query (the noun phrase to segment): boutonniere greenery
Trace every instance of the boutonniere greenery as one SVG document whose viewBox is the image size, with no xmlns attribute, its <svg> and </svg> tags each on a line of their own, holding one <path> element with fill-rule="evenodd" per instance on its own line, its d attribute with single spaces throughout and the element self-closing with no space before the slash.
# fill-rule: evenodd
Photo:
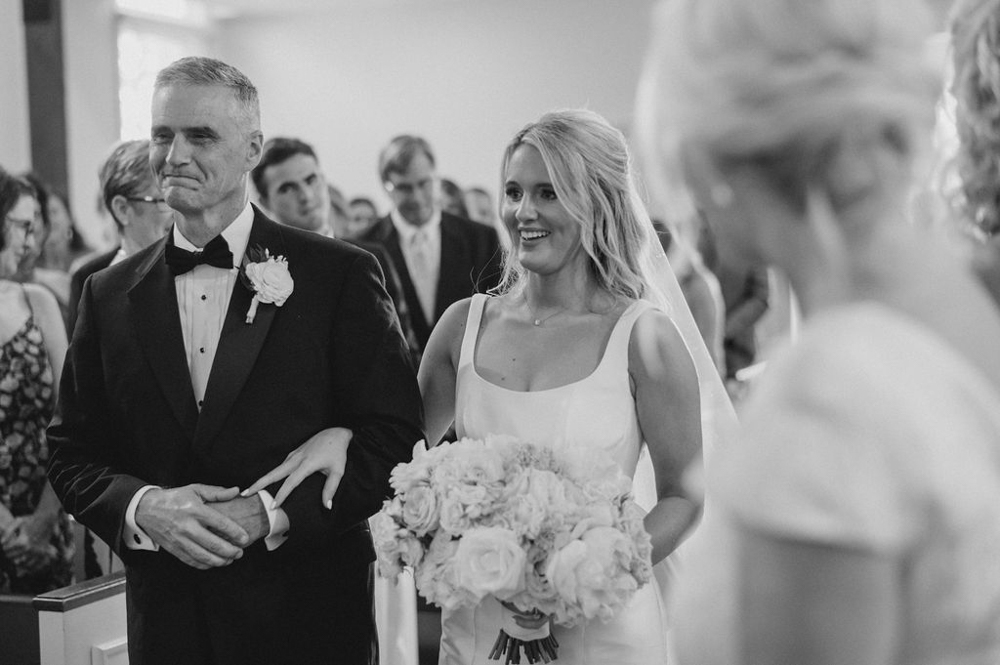
<svg viewBox="0 0 1000 665">
<path fill-rule="evenodd" d="M 244 322 L 250 325 L 253 321 L 260 303 L 282 306 L 294 290 L 294 283 L 289 271 L 287 259 L 283 256 L 272 256 L 269 250 L 257 246 L 247 249 L 241 267 L 240 275 L 242 283 L 254 294 Z"/>
</svg>

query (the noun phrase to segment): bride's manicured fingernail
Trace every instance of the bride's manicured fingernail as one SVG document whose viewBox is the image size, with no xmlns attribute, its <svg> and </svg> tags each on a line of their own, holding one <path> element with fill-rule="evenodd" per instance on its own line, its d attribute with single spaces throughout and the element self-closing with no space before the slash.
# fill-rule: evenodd
<svg viewBox="0 0 1000 665">
<path fill-rule="evenodd" d="M 329 510 L 332 509 L 332 500 L 328 499 L 325 503 L 325 507 Z"/>
</svg>

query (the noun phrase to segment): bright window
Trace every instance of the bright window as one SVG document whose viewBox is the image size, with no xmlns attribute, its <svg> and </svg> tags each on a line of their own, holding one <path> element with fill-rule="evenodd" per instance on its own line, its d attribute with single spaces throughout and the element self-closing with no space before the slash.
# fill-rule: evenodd
<svg viewBox="0 0 1000 665">
<path fill-rule="evenodd" d="M 120 139 L 148 138 L 150 129 L 150 110 L 153 85 L 157 72 L 170 63 L 182 57 L 194 55 L 211 55 L 209 47 L 212 24 L 202 6 L 192 0 L 115 0 L 119 16 L 117 47 L 118 54 Z"/>
</svg>

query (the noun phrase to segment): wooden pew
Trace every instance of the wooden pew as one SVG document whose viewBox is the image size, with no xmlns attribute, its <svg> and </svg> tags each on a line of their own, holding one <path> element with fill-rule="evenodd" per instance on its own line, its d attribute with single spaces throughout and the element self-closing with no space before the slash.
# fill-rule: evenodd
<svg viewBox="0 0 1000 665">
<path fill-rule="evenodd" d="M 37 614 L 36 644 L 39 648 L 39 665 L 128 665 L 126 631 L 125 582 L 124 571 L 112 574 L 43 594 L 34 598 L 32 605 Z"/>
</svg>

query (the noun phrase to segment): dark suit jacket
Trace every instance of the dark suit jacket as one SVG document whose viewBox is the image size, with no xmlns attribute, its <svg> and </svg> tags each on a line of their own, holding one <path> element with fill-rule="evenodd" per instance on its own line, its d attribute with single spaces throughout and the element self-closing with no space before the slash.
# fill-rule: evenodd
<svg viewBox="0 0 1000 665">
<path fill-rule="evenodd" d="M 71 276 L 70 295 L 68 306 L 67 326 L 70 335 L 72 335 L 78 313 L 78 305 L 86 279 L 92 274 L 109 266 L 121 247 L 117 246 L 105 253 L 100 254 L 81 265 Z"/>
<path fill-rule="evenodd" d="M 394 303 L 402 332 L 409 348 L 415 367 L 419 366 L 422 348 L 417 340 L 414 330 L 408 304 L 403 295 L 403 289 L 398 270 L 383 245 L 374 242 L 355 239 L 347 239 L 346 241 L 371 253 L 378 261 L 384 274 L 386 291 Z"/>
<path fill-rule="evenodd" d="M 500 279 L 502 255 L 496 231 L 490 227 L 441 212 L 441 263 L 435 303 L 435 321 L 427 321 L 420 304 L 401 249 L 399 236 L 389 216 L 383 217 L 360 238 L 383 245 L 398 270 L 414 331 L 421 349 L 425 347 L 434 324 L 451 304 L 479 292 L 483 292 L 497 285 Z"/>
<path fill-rule="evenodd" d="M 78 323 L 68 353 L 55 417 L 49 429 L 51 482 L 70 513 L 114 547 L 126 565 L 130 663 L 137 665 L 185 663 L 369 663 L 375 637 L 370 595 L 372 546 L 366 520 L 390 493 L 388 471 L 409 457 L 413 443 L 422 437 L 421 403 L 412 365 L 374 257 L 347 244 L 275 224 L 256 210 L 248 247 L 260 246 L 287 258 L 295 289 L 282 308 L 262 303 L 252 324 L 244 323 L 252 293 L 239 282 L 234 288 L 200 414 L 197 408 L 186 361 L 173 278 L 164 262 L 165 239 L 93 277 L 84 286 Z M 130 551 L 122 546 L 124 515 L 132 495 L 145 484 L 173 487 L 194 483 L 246 487 L 314 433 L 335 425 L 354 430 L 344 477 L 329 512 L 320 505 L 321 474 L 310 476 L 283 504 L 291 522 L 288 541 L 271 553 L 258 541 L 230 566 L 204 571 L 192 569 L 165 552 Z"/>
</svg>

